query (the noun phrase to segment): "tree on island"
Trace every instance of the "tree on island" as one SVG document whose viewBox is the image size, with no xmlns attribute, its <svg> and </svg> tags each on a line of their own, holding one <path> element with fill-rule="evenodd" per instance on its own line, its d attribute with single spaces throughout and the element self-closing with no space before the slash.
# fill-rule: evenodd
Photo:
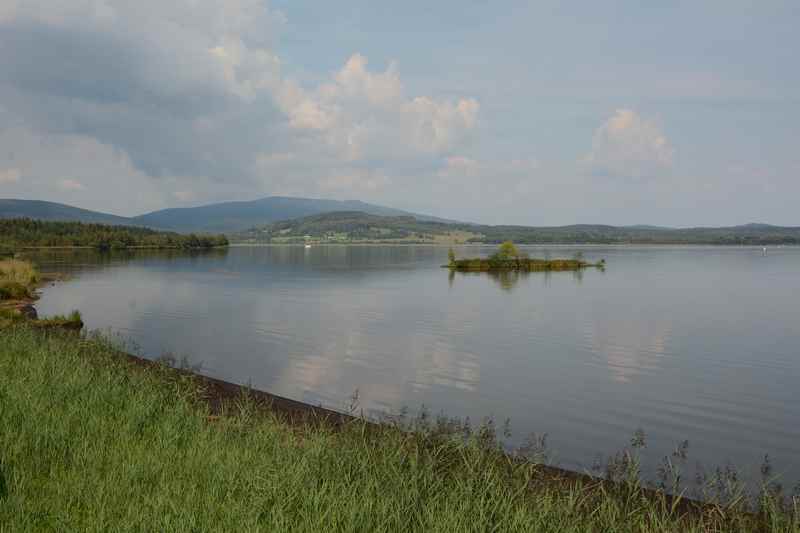
<svg viewBox="0 0 800 533">
<path fill-rule="evenodd" d="M 448 259 L 449 265 L 454 265 L 456 260 L 455 251 L 451 248 L 449 248 L 448 253 Z"/>
<path fill-rule="evenodd" d="M 505 241 L 499 246 L 497 251 L 488 258 L 489 262 L 494 266 L 507 265 L 511 263 L 515 264 L 528 259 L 528 255 L 525 253 L 520 251 L 512 241 Z"/>
<path fill-rule="evenodd" d="M 504 242 L 499 246 L 498 250 L 495 255 L 496 258 L 502 260 L 516 259 L 520 257 L 520 252 L 518 248 L 510 240 Z"/>
</svg>

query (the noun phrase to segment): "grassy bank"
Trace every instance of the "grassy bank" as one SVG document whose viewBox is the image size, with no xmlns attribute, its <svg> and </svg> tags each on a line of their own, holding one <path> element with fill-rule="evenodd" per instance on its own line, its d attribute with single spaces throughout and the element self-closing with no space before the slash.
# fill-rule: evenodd
<svg viewBox="0 0 800 533">
<path fill-rule="evenodd" d="M 144 367 L 132 364 L 104 340 L 22 328 L 0 329 L 0 531 L 78 530 L 83 531 L 257 531 L 408 531 L 729 531 L 799 531 L 797 516 L 777 509 L 774 501 L 764 500 L 761 515 L 744 514 L 739 507 L 711 507 L 692 513 L 664 498 L 650 497 L 634 482 L 612 487 L 575 478 L 555 482 L 534 464 L 514 461 L 494 447 L 483 431 L 470 436 L 429 430 L 407 433 L 354 421 L 335 426 L 323 423 L 289 423 L 278 410 L 260 409 L 245 396 L 222 406 L 221 416 L 206 403 L 201 381 L 162 367 Z"/>
<path fill-rule="evenodd" d="M 44 319 L 39 318 L 32 304 L 39 298 L 36 290 L 37 286 L 46 281 L 53 281 L 53 277 L 42 276 L 32 264 L 26 261 L 14 259 L 0 259 L 0 329 L 24 323 L 33 328 L 59 328 L 71 330 L 80 330 L 83 326 L 82 318 L 79 312 L 75 311 L 65 316 L 58 315 Z"/>
<path fill-rule="evenodd" d="M 27 262 L 14 259 L 0 259 L 0 311 L 16 306 L 17 302 L 31 302 L 35 295 L 35 287 L 41 281 L 41 277 L 33 265 Z"/>
</svg>

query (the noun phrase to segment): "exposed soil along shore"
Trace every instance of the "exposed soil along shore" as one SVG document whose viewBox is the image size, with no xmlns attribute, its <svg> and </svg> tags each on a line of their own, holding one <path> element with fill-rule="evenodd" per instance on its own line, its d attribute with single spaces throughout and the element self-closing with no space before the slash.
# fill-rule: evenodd
<svg viewBox="0 0 800 533">
<path fill-rule="evenodd" d="M 288 422 L 298 424 L 303 424 L 311 422 L 339 426 L 359 419 L 351 415 L 297 401 L 245 386 L 194 373 L 184 369 L 170 367 L 164 362 L 140 357 L 124 352 L 119 352 L 120 356 L 139 367 L 149 369 L 167 369 L 171 372 L 193 377 L 199 387 L 199 399 L 208 405 L 209 410 L 215 417 L 224 414 L 224 408 L 230 401 L 239 399 L 245 396 L 254 403 L 260 409 L 283 415 Z"/>
</svg>

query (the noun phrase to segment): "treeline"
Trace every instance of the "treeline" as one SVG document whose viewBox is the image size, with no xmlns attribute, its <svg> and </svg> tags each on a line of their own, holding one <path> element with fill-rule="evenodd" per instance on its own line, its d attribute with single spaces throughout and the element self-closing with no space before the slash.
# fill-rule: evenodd
<svg viewBox="0 0 800 533">
<path fill-rule="evenodd" d="M 432 239 L 434 234 L 445 234 L 447 227 L 442 224 L 421 222 L 411 216 L 384 216 L 372 215 L 361 212 L 344 211 L 327 213 L 291 220 L 278 222 L 241 233 L 240 238 L 265 242 L 277 240 L 284 241 L 302 241 L 306 235 L 316 238 L 340 236 L 350 240 L 394 240 L 414 238 L 421 240 Z"/>
<path fill-rule="evenodd" d="M 521 244 L 547 244 L 551 243 L 570 244 L 674 244 L 743 245 L 793 245 L 800 244 L 800 228 L 759 225 L 753 225 L 722 228 L 684 228 L 619 227 L 596 225 L 576 225 L 560 227 L 487 226 L 477 226 L 474 231 L 481 233 L 482 237 L 471 239 L 471 242 L 498 243 L 508 240 Z"/>
<path fill-rule="evenodd" d="M 0 250 L 12 250 L 27 247 L 90 247 L 102 250 L 117 250 L 131 248 L 156 248 L 195 249 L 228 246 L 228 239 L 223 235 L 212 235 L 182 234 L 154 230 L 147 228 L 127 226 L 115 226 L 91 223 L 46 221 L 20 218 L 0 220 Z"/>
<path fill-rule="evenodd" d="M 648 226 L 575 225 L 550 227 L 500 226 L 422 221 L 410 216 L 385 216 L 371 215 L 361 212 L 332 212 L 262 226 L 234 235 L 236 239 L 260 242 L 301 240 L 306 235 L 316 238 L 340 236 L 353 240 L 393 240 L 407 239 L 432 240 L 437 236 L 449 236 L 457 233 L 468 242 L 483 243 L 501 243 L 508 240 L 521 244 L 544 244 L 553 243 L 576 244 L 590 243 L 603 244 L 701 244 L 724 245 L 800 245 L 800 227 L 785 227 L 760 224 L 726 227 L 671 228 Z"/>
</svg>

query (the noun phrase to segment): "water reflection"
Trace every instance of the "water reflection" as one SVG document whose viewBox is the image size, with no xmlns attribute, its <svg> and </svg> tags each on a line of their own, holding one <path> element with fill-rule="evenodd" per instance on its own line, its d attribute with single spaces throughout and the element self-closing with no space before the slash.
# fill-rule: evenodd
<svg viewBox="0 0 800 533">
<path fill-rule="evenodd" d="M 453 287 L 457 276 L 477 278 L 487 277 L 503 290 L 510 292 L 522 285 L 526 284 L 531 276 L 540 279 L 545 286 L 549 286 L 553 275 L 571 277 L 574 282 L 579 285 L 583 282 L 584 276 L 583 270 L 557 272 L 549 271 L 539 271 L 497 270 L 482 272 L 463 272 L 450 269 L 448 276 L 448 283 L 451 288 Z"/>
<path fill-rule="evenodd" d="M 655 374 L 659 367 L 659 360 L 666 354 L 668 341 L 673 333 L 670 319 L 653 320 L 645 318 L 630 320 L 620 320 L 612 315 L 605 313 L 596 316 L 588 325 L 590 331 L 589 336 L 593 353 L 601 357 L 605 362 L 615 381 L 622 383 L 630 383 L 635 377 L 645 374 Z"/>
<path fill-rule="evenodd" d="M 25 258 L 30 260 L 46 272 L 80 272 L 103 269 L 115 265 L 125 265 L 133 261 L 169 261 L 178 259 L 185 260 L 195 264 L 198 259 L 218 259 L 225 258 L 229 253 L 229 248 L 212 248 L 208 249 L 182 250 L 176 249 L 130 249 L 101 251 L 93 249 L 39 250 L 24 253 Z"/>
</svg>

